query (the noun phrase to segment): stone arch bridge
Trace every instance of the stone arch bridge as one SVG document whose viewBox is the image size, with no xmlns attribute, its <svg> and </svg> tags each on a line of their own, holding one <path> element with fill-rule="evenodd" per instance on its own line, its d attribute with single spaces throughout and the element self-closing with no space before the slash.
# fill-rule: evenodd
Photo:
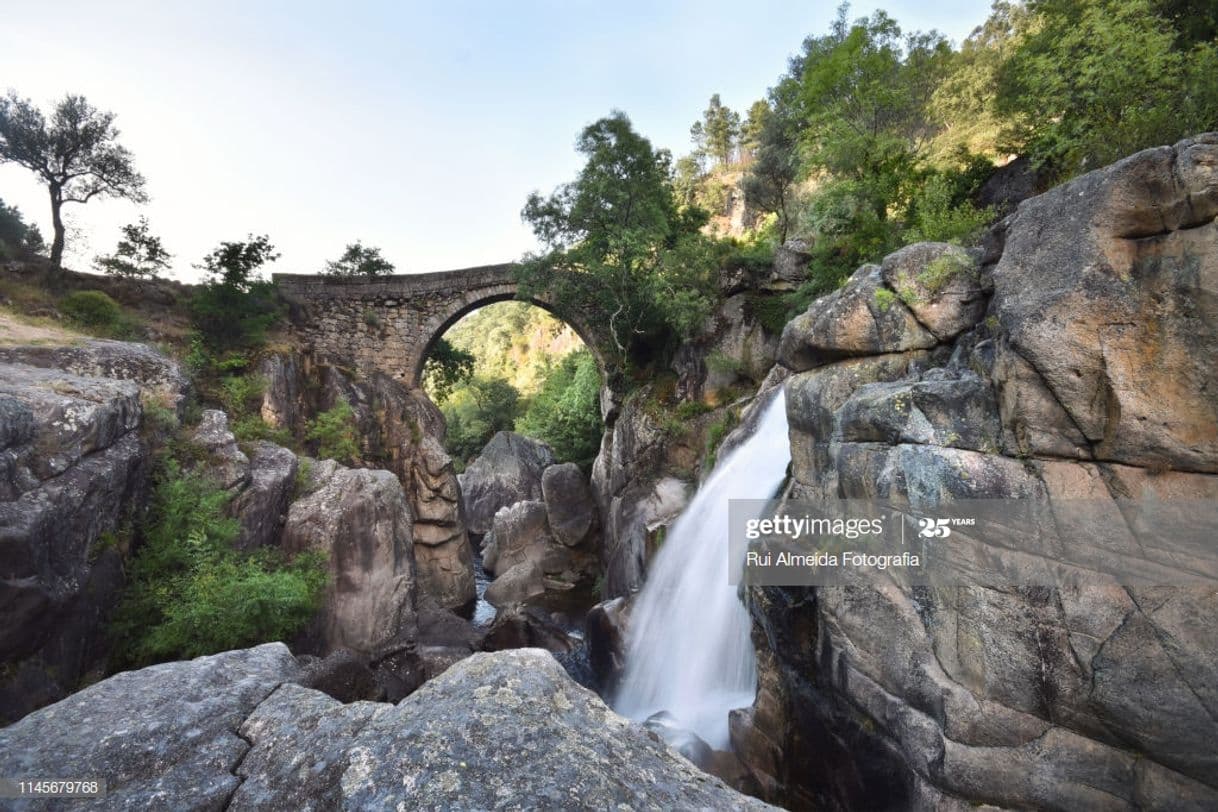
<svg viewBox="0 0 1218 812">
<path fill-rule="evenodd" d="M 462 316 L 486 304 L 518 298 L 513 263 L 439 272 L 370 278 L 334 278 L 316 275 L 274 274 L 274 279 L 285 298 L 300 311 L 295 321 L 318 356 L 353 365 L 365 372 L 380 371 L 411 386 L 419 386 L 425 359 L 438 338 Z M 603 381 L 613 344 L 606 326 L 597 324 L 594 314 L 562 312 L 542 296 L 528 300 L 551 312 L 571 326 L 588 347 L 600 367 Z"/>
</svg>

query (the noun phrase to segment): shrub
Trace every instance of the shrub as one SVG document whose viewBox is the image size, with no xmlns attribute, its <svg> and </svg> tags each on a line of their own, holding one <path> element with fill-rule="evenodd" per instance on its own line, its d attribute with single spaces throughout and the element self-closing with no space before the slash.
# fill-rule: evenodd
<svg viewBox="0 0 1218 812">
<path fill-rule="evenodd" d="M 875 303 L 878 309 L 884 313 L 888 312 L 896 301 L 897 297 L 893 291 L 887 288 L 876 288 L 874 295 Z"/>
<path fill-rule="evenodd" d="M 317 443 L 317 456 L 324 459 L 333 459 L 341 463 L 349 464 L 355 461 L 359 454 L 357 429 L 352 408 L 345 399 L 340 398 L 331 409 L 319 413 L 315 419 L 309 422 L 306 440 Z"/>
<path fill-rule="evenodd" d="M 738 422 L 736 414 L 730 409 L 726 409 L 721 417 L 710 425 L 707 430 L 705 445 L 705 470 L 712 470 L 716 464 L 719 445 Z"/>
<path fill-rule="evenodd" d="M 230 496 L 213 482 L 196 473 L 184 473 L 173 459 L 167 461 L 157 477 L 149 511 L 143 526 L 143 543 L 130 563 L 128 587 L 116 611 L 111 628 L 117 661 L 122 665 L 134 666 L 174 659 L 184 659 L 291 637 L 302 627 L 317 608 L 326 579 L 323 561 L 317 554 L 301 555 L 289 562 L 270 549 L 247 555 L 231 547 L 240 530 L 236 520 L 223 515 Z"/>
<path fill-rule="evenodd" d="M 516 422 L 516 430 L 550 444 L 558 460 L 589 464 L 599 451 L 602 428 L 599 400 L 601 382 L 599 370 L 590 352 L 585 349 L 567 355 L 546 379 L 540 391 L 530 402 L 525 412 Z"/>
<path fill-rule="evenodd" d="M 85 290 L 72 292 L 63 298 L 59 305 L 60 311 L 73 322 L 81 326 L 91 328 L 108 328 L 118 323 L 122 317 L 121 307 L 110 297 L 102 291 Z"/>
<path fill-rule="evenodd" d="M 712 351 L 706 358 L 706 365 L 709 370 L 718 374 L 733 375 L 739 375 L 743 374 L 745 370 L 745 366 L 744 362 L 731 356 L 719 351 Z"/>
</svg>

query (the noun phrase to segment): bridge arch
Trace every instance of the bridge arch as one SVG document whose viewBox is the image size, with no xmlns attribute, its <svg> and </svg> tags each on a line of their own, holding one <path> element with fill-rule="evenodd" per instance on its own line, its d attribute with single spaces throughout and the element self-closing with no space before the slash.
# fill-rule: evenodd
<svg viewBox="0 0 1218 812">
<path fill-rule="evenodd" d="M 366 373 L 378 370 L 411 386 L 420 386 L 424 361 L 437 340 L 463 315 L 493 302 L 518 299 L 518 289 L 512 264 L 431 273 L 370 278 L 334 278 L 315 275 L 275 274 L 274 279 L 283 295 L 294 308 L 297 328 L 320 357 L 355 367 Z M 609 381 L 607 362 L 612 344 L 604 327 L 597 325 L 589 313 L 567 313 L 539 296 L 525 300 L 554 314 L 576 332 L 595 358 L 605 383 Z"/>
</svg>

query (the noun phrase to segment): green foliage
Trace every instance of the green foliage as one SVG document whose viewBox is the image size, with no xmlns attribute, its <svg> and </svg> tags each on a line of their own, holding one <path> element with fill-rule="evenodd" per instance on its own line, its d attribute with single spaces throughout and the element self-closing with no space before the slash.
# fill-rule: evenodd
<svg viewBox="0 0 1218 812">
<path fill-rule="evenodd" d="M 721 417 L 716 420 L 707 428 L 705 444 L 705 461 L 704 466 L 705 470 L 712 470 L 717 462 L 717 455 L 720 444 L 738 423 L 738 417 L 731 408 L 725 409 Z"/>
<path fill-rule="evenodd" d="M 136 224 L 128 224 L 121 228 L 123 236 L 119 241 L 113 254 L 96 257 L 94 263 L 97 268 L 111 275 L 131 278 L 154 277 L 161 271 L 168 268 L 172 257 L 164 248 L 160 238 L 150 233 L 149 224 L 146 217 L 141 216 Z"/>
<path fill-rule="evenodd" d="M 473 374 L 476 359 L 472 353 L 459 349 L 442 337 L 433 344 L 424 363 L 423 378 L 423 385 L 433 402 L 442 402 L 450 396 L 455 387 L 469 380 Z"/>
<path fill-rule="evenodd" d="M 788 295 L 772 295 L 756 292 L 748 293 L 745 302 L 748 315 L 760 323 L 764 330 L 773 335 L 780 335 L 788 322 L 795 314 L 792 310 L 792 303 Z"/>
<path fill-rule="evenodd" d="M 326 262 L 323 275 L 333 277 L 365 277 L 372 278 L 392 274 L 396 267 L 383 257 L 379 248 L 363 246 L 358 240 L 354 243 L 348 244 L 338 260 Z"/>
<path fill-rule="evenodd" d="M 45 249 L 41 233 L 35 224 L 26 223 L 22 214 L 18 208 L 8 206 L 0 198 L 0 258 L 20 258 L 41 254 Z"/>
<path fill-rule="evenodd" d="M 793 208 L 796 201 L 795 186 L 800 176 L 800 170 L 796 136 L 788 122 L 773 114 L 768 114 L 762 119 L 753 149 L 754 159 L 743 180 L 742 185 L 747 205 L 756 210 L 777 215 L 777 240 L 784 243 L 790 228 Z"/>
<path fill-rule="evenodd" d="M 1171 4 L 1139 0 L 1034 0 L 1028 4 L 1036 19 L 1025 37 L 998 73 L 997 109 L 1010 123 L 1005 135 L 1038 165 L 1051 167 L 1064 176 L 1108 163 L 1139 149 L 1172 141 L 1218 125 L 1218 40 L 1193 41 L 1191 34 L 1173 29 Z"/>
<path fill-rule="evenodd" d="M 722 352 L 715 351 L 708 354 L 705 361 L 707 368 L 713 372 L 732 375 L 739 375 L 743 373 L 745 365 L 742 361 Z"/>
<path fill-rule="evenodd" d="M 487 378 L 475 375 L 466 385 L 456 390 L 444 403 L 441 408 L 446 420 L 447 427 L 445 447 L 461 467 L 478 454 L 496 432 L 513 429 L 521 408 L 519 392 L 508 382 L 500 378 Z"/>
<path fill-rule="evenodd" d="M 500 378 L 506 380 L 524 397 L 530 396 L 539 390 L 552 364 L 565 354 L 583 347 L 583 342 L 573 329 L 545 309 L 523 301 L 502 301 L 485 306 L 465 315 L 442 336 L 454 349 L 471 354 L 474 358 L 473 375 L 486 378 Z"/>
<path fill-rule="evenodd" d="M 589 350 L 581 350 L 565 356 L 545 381 L 537 395 L 530 400 L 524 412 L 515 422 L 515 431 L 540 439 L 550 445 L 559 461 L 572 461 L 585 465 L 589 465 L 598 452 L 603 428 L 600 413 L 599 397 L 601 382 L 599 369 Z"/>
<path fill-rule="evenodd" d="M 891 290 L 887 288 L 876 288 L 874 295 L 875 303 L 880 312 L 887 313 L 895 303 L 897 299 L 896 294 Z"/>
<path fill-rule="evenodd" d="M 127 199 L 137 203 L 146 202 L 144 178 L 135 170 L 131 153 L 118 142 L 119 131 L 114 125 L 114 114 L 96 109 L 83 96 L 67 94 L 56 103 L 48 119 L 31 100 L 21 98 L 12 90 L 0 101 L 0 163 L 12 162 L 33 172 L 49 190 L 54 235 L 50 252 L 51 264 L 60 268 L 67 233 L 62 218 L 62 206 L 71 203 L 84 204 L 90 200 L 110 197 Z"/>
<path fill-rule="evenodd" d="M 308 458 L 298 460 L 298 466 L 293 484 L 292 501 L 305 494 L 310 488 L 312 483 L 313 463 Z"/>
<path fill-rule="evenodd" d="M 681 421 L 688 421 L 707 413 L 712 410 L 712 407 L 702 401 L 693 400 L 679 402 L 674 410 L 674 414 L 677 419 Z"/>
<path fill-rule="evenodd" d="M 305 439 L 317 444 L 317 456 L 324 459 L 333 459 L 345 464 L 351 464 L 359 458 L 358 432 L 352 408 L 345 399 L 340 398 L 333 407 L 318 414 L 313 420 L 309 421 Z"/>
<path fill-rule="evenodd" d="M 268 237 L 250 235 L 245 242 L 223 242 L 205 257 L 199 267 L 207 272 L 208 280 L 198 288 L 190 302 L 190 310 L 194 325 L 208 348 L 215 352 L 256 348 L 264 343 L 267 329 L 280 317 L 280 304 L 273 284 L 258 278 L 257 274 L 263 265 L 278 258 Z"/>
<path fill-rule="evenodd" d="M 960 275 L 974 273 L 973 265 L 969 258 L 956 253 L 947 253 L 931 261 L 917 276 L 918 281 L 929 295 L 933 296 L 944 290 L 951 281 Z"/>
<path fill-rule="evenodd" d="M 708 241 L 698 230 L 706 221 L 705 213 L 693 208 L 678 209 L 670 179 L 670 157 L 634 131 L 627 116 L 617 112 L 586 127 L 576 145 L 587 160 L 576 179 L 547 197 L 531 194 L 522 214 L 548 251 L 524 260 L 517 271 L 522 298 L 543 294 L 559 311 L 592 314 L 604 325 L 618 352 L 616 360 L 622 368 L 634 357 L 651 358 L 690 325 L 699 324 L 710 311 L 715 293 L 714 266 L 701 263 L 711 253 L 704 248 Z"/>
<path fill-rule="evenodd" d="M 721 165 L 730 163 L 740 134 L 740 118 L 738 114 L 722 104 L 719 94 L 715 93 L 711 98 L 708 107 L 704 112 L 702 118 L 691 127 L 691 137 L 699 154 L 705 154 L 713 158 Z"/>
<path fill-rule="evenodd" d="M 925 181 L 917 191 L 910 208 L 909 225 L 904 236 L 906 242 L 935 241 L 963 244 L 973 242 L 984 228 L 995 218 L 991 208 L 978 209 L 967 199 L 957 194 L 956 186 L 946 174 L 934 174 Z"/>
<path fill-rule="evenodd" d="M 122 316 L 122 309 L 113 299 L 103 292 L 91 290 L 75 291 L 65 296 L 59 303 L 59 308 L 62 313 L 76 324 L 89 328 L 107 328 L 118 322 Z"/>
<path fill-rule="evenodd" d="M 91 333 L 116 338 L 130 338 L 137 332 L 136 324 L 113 299 L 103 292 L 92 290 L 71 291 L 58 302 L 58 309 L 73 324 Z"/>
<path fill-rule="evenodd" d="M 143 543 L 129 565 L 127 589 L 112 621 L 116 657 L 122 665 L 137 666 L 160 661 L 189 658 L 291 637 L 305 624 L 318 605 L 326 579 L 323 559 L 314 554 L 285 561 L 273 550 L 244 555 L 231 546 L 240 533 L 237 521 L 223 515 L 230 495 L 199 474 L 183 472 L 176 461 L 168 460 L 157 476 L 148 514 L 142 529 Z"/>
</svg>

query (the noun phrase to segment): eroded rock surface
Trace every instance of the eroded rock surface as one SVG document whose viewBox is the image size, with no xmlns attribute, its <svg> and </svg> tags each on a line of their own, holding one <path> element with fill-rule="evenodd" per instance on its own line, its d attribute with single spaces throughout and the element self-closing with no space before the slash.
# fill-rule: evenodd
<svg viewBox="0 0 1218 812">
<path fill-rule="evenodd" d="M 691 765 L 656 738 L 611 712 L 595 695 L 572 682 L 551 655 L 533 648 L 476 655 L 457 663 L 396 706 L 372 703 L 340 704 L 319 693 L 293 685 L 282 686 L 247 719 L 240 731 L 253 745 L 237 770 L 244 780 L 233 796 L 231 809 L 330 807 L 361 808 L 526 808 L 603 809 L 624 806 L 637 809 L 704 808 L 760 809 L 764 804 L 735 792 Z"/>
<path fill-rule="evenodd" d="M 15 364 L 0 364 L 0 529 L 0 660 L 4 665 L 0 686 L 0 723 L 10 721 L 74 689 L 84 673 L 101 661 L 106 651 L 100 625 L 124 581 L 117 533 L 144 489 L 148 450 L 138 431 L 141 418 L 140 390 L 133 381 L 83 377 L 60 370 Z"/>
<path fill-rule="evenodd" d="M 296 677 L 300 667 L 282 642 L 118 674 L 37 712 L 0 731 L 0 769 L 5 775 L 52 776 L 66 775 L 104 779 L 108 790 L 104 798 L 71 802 L 77 809 L 222 809 L 242 781 L 234 772 L 250 747 L 238 731 L 251 712 L 281 684 Z M 20 810 L 51 809 L 61 802 L 6 800 L 7 808 Z"/>
<path fill-rule="evenodd" d="M 412 515 L 414 552 L 420 591 L 441 606 L 453 609 L 469 605 L 476 599 L 472 555 L 460 504 L 460 488 L 451 461 L 441 445 L 445 431 L 444 417 L 423 393 L 379 372 L 361 378 L 333 364 L 317 363 L 310 354 L 277 354 L 263 360 L 259 370 L 267 382 L 261 410 L 263 419 L 273 427 L 290 429 L 299 436 L 304 435 L 310 416 L 334 406 L 341 398 L 351 406 L 359 438 L 361 465 L 387 469 L 396 474 L 406 494 Z"/>
<path fill-rule="evenodd" d="M 331 460 L 312 462 L 307 493 L 291 505 L 282 538 L 282 548 L 290 554 L 312 550 L 326 557 L 329 575 L 325 603 L 313 631 L 325 651 L 344 647 L 367 655 L 403 635 L 413 636 L 416 605 L 416 577 L 412 552 L 411 514 L 398 479 L 389 471 L 345 468 Z"/>
<path fill-rule="evenodd" d="M 555 462 L 552 451 L 544 443 L 512 432 L 497 432 L 476 459 L 458 477 L 465 508 L 465 515 L 469 532 L 483 535 L 491 530 L 494 517 L 499 510 L 525 500 L 538 500 L 542 499 L 541 482 L 543 470 Z"/>
</svg>

